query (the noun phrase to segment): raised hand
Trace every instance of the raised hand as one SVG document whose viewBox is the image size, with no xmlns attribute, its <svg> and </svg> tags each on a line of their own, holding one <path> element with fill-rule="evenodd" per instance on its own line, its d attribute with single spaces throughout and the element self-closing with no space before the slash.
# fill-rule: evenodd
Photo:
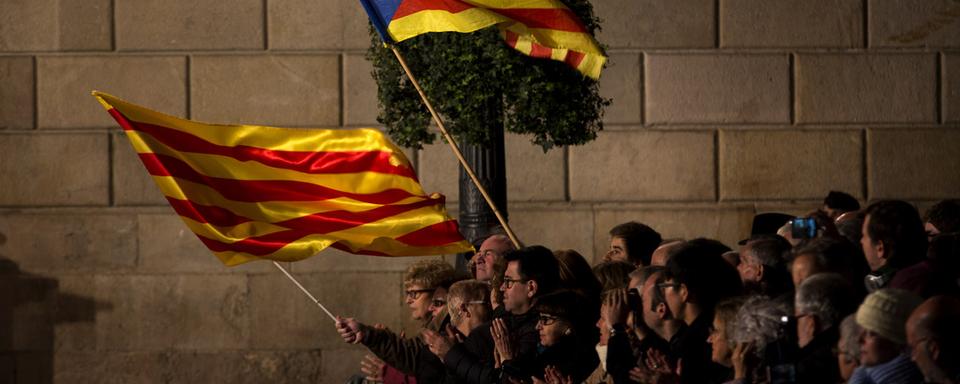
<svg viewBox="0 0 960 384">
<path fill-rule="evenodd" d="M 453 345 L 459 342 L 452 330 L 448 327 L 444 335 L 428 329 L 424 329 L 421 333 L 421 337 L 427 345 L 430 351 L 433 353 L 442 361 Z"/>
<path fill-rule="evenodd" d="M 503 361 L 513 360 L 513 350 L 507 327 L 502 319 L 496 319 L 492 321 L 491 332 L 493 338 L 498 359 L 498 363 L 502 365 Z"/>
<path fill-rule="evenodd" d="M 366 354 L 361 362 L 361 371 L 365 376 L 365 380 L 373 382 L 383 382 L 383 377 L 386 364 L 382 360 L 371 354 Z"/>
<path fill-rule="evenodd" d="M 362 330 L 364 326 L 353 318 L 347 318 L 345 319 L 338 316 L 335 326 L 338 332 L 345 342 L 353 344 L 359 344 L 363 339 L 364 334 Z"/>
<path fill-rule="evenodd" d="M 601 309 L 601 316 L 608 327 L 612 327 L 616 324 L 620 324 L 625 325 L 628 314 L 627 301 L 627 294 L 625 289 L 616 289 L 610 291 L 604 299 Z"/>
</svg>

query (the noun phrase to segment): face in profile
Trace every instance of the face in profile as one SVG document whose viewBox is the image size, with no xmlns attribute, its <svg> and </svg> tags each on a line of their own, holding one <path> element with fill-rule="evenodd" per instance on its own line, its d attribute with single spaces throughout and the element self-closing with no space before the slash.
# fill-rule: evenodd
<svg viewBox="0 0 960 384">
<path fill-rule="evenodd" d="M 429 319 L 431 315 L 431 311 L 430 309 L 433 296 L 434 290 L 430 289 L 424 289 L 420 284 L 408 284 L 405 291 L 405 301 L 411 312 L 411 317 L 416 320 L 424 321 Z"/>
<path fill-rule="evenodd" d="M 549 347 L 555 345 L 565 336 L 569 335 L 572 331 L 571 324 L 565 319 L 545 313 L 540 313 L 536 328 L 539 333 L 540 344 L 546 347 Z"/>
<path fill-rule="evenodd" d="M 715 316 L 713 322 L 710 334 L 707 340 L 711 345 L 712 349 L 711 360 L 726 367 L 731 367 L 732 363 L 731 359 L 732 355 L 732 351 L 729 345 L 729 341 L 726 329 L 726 324 L 719 316 Z"/>
<path fill-rule="evenodd" d="M 530 282 L 521 277 L 519 271 L 519 263 L 516 261 L 510 261 L 504 275 L 504 280 L 500 290 L 503 292 L 503 301 L 504 309 L 512 313 L 521 314 L 528 308 L 532 293 L 530 290 Z"/>
<path fill-rule="evenodd" d="M 885 363 L 895 358 L 899 353 L 902 347 L 872 331 L 868 330 L 864 330 L 861 334 L 860 338 L 861 352 L 860 360 L 862 365 L 868 367 Z"/>
</svg>

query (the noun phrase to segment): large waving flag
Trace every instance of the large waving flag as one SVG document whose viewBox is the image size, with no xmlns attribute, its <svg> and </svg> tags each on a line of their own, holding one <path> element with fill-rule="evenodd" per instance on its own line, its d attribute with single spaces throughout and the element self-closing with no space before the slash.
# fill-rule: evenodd
<svg viewBox="0 0 960 384">
<path fill-rule="evenodd" d="M 458 253 L 472 250 L 471 246 L 459 233 L 457 223 L 446 215 L 443 196 L 425 194 L 410 164 L 399 149 L 375 129 L 293 129 L 257 126 L 203 124 L 162 114 L 99 92 L 92 93 L 122 127 L 140 158 L 168 201 L 185 223 L 225 265 L 235 265 L 254 260 L 296 261 L 307 258 L 330 246 L 351 253 L 387 256 L 408 256 Z"/>
<path fill-rule="evenodd" d="M 508 45 L 529 56 L 563 61 L 588 76 L 598 79 L 606 59 L 598 44 L 575 14 L 558 0 L 360 0 L 374 25 L 385 42 L 401 41 L 427 32 L 472 32 L 493 25 L 498 25 L 504 38 Z"/>
</svg>

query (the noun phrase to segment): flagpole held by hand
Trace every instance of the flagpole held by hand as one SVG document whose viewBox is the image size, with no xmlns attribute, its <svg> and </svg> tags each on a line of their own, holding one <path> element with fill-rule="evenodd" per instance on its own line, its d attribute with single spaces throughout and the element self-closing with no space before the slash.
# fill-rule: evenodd
<svg viewBox="0 0 960 384">
<path fill-rule="evenodd" d="M 282 272 L 298 287 L 314 302 L 335 322 L 339 322 L 335 316 L 322 304 L 304 287 L 284 268 L 277 262 L 273 260 L 273 264 Z"/>
<path fill-rule="evenodd" d="M 421 87 L 409 68 L 404 58 L 394 45 L 389 45 L 410 80 L 418 92 L 423 102 L 426 106 L 447 142 L 462 166 L 490 207 L 513 244 L 516 248 L 520 248 L 521 246 L 516 236 L 486 190 L 483 186 L 474 172 L 463 156 L 452 136 L 448 133 L 442 120 L 429 101 Z"/>
</svg>

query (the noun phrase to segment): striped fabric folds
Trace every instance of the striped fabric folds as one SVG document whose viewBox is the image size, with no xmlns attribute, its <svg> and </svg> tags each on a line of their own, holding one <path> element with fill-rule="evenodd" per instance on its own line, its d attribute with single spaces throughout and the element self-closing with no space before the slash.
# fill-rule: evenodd
<svg viewBox="0 0 960 384">
<path fill-rule="evenodd" d="M 99 92 L 92 93 L 121 126 L 148 171 L 170 204 L 184 222 L 225 265 L 231 266 L 255 260 L 296 261 L 311 257 L 328 246 L 355 254 L 386 256 L 413 256 L 456 253 L 471 250 L 472 246 L 459 234 L 457 222 L 446 215 L 443 196 L 425 194 L 409 162 L 399 149 L 375 129 L 293 129 L 258 126 L 205 124 L 165 115 Z"/>
<path fill-rule="evenodd" d="M 546 58 L 564 62 L 591 78 L 598 79 L 606 59 L 596 40 L 590 35 L 578 17 L 558 0 L 360 0 L 374 25 L 385 42 L 401 41 L 428 32 L 471 32 L 496 24 L 508 45 L 531 57 Z"/>
</svg>

